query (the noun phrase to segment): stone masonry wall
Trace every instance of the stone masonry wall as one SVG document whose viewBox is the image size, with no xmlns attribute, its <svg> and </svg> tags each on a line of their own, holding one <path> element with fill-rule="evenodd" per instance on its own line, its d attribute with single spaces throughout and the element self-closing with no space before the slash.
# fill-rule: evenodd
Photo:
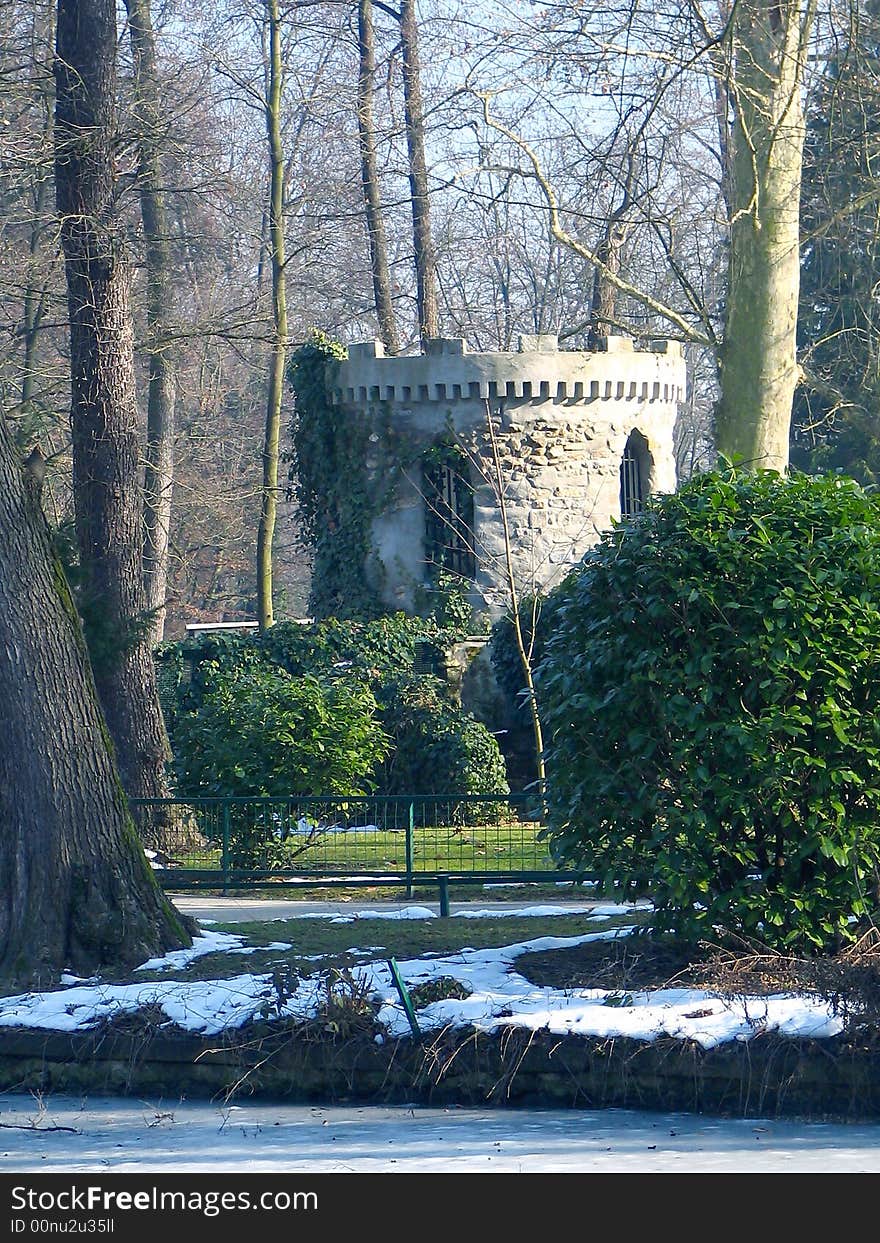
<svg viewBox="0 0 880 1243">
<path fill-rule="evenodd" d="M 486 409 L 492 411 L 518 588 L 552 587 L 620 515 L 620 463 L 631 432 L 647 492 L 675 490 L 673 431 L 678 402 L 684 397 L 685 369 L 678 343 L 656 341 L 652 350 L 636 350 L 629 338 L 611 338 L 602 352 L 559 351 L 555 337 L 521 337 L 519 352 L 471 354 L 461 339 L 432 341 L 425 356 L 386 357 L 378 341 L 352 347 L 337 372 L 331 397 L 344 408 L 385 407 L 388 427 L 414 449 L 415 459 L 451 430 L 471 459 L 470 475 L 474 490 L 474 545 L 478 564 L 472 602 L 491 619 L 503 612 L 508 602 L 503 523 L 496 486 Z M 419 469 L 407 470 L 386 510 L 373 522 L 374 560 L 365 570 L 389 607 L 412 611 L 428 579 L 425 555 L 426 510 Z"/>
</svg>

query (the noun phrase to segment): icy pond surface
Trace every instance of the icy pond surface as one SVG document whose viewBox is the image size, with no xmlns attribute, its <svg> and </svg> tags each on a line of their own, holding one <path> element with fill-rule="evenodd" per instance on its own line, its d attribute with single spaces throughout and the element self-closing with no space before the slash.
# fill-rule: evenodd
<svg viewBox="0 0 880 1243">
<path fill-rule="evenodd" d="M 687 1114 L 656 1114 L 622 1110 L 580 1111 L 394 1107 L 322 1107 L 249 1102 L 226 1108 L 209 1103 L 52 1095 L 39 1102 L 25 1093 L 0 1095 L 0 1172 L 254 1172 L 495 1172 L 880 1172 L 880 1123 L 832 1124 L 786 1120 L 727 1120 Z"/>
</svg>

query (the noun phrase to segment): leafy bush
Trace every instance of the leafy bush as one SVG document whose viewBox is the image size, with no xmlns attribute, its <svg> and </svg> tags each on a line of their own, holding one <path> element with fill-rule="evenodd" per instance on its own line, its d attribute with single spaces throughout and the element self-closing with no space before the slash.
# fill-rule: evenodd
<svg viewBox="0 0 880 1243">
<path fill-rule="evenodd" d="M 382 718 L 392 740 L 391 753 L 379 776 L 382 792 L 389 794 L 509 794 L 504 761 L 495 738 L 482 723 L 450 702 L 439 679 L 423 676 L 402 679 L 386 685 L 381 692 Z M 493 822 L 505 810 L 505 804 L 491 802 L 468 810 L 469 823 Z"/>
<path fill-rule="evenodd" d="M 782 948 L 826 950 L 853 939 L 876 907 L 880 793 L 880 719 L 875 706 L 880 664 L 880 501 L 845 478 L 738 472 L 727 466 L 691 481 L 678 494 L 653 500 L 644 514 L 607 535 L 566 583 L 538 678 L 547 726 L 552 848 L 559 857 L 598 876 L 606 886 L 649 890 L 656 904 L 655 926 L 695 938 L 719 926 Z"/>
<path fill-rule="evenodd" d="M 388 740 L 377 719 L 375 698 L 367 687 L 354 681 L 324 682 L 310 675 L 295 678 L 269 665 L 253 665 L 240 669 L 214 669 L 206 677 L 198 710 L 179 715 L 174 734 L 174 749 L 179 793 L 184 796 L 274 796 L 366 793 L 371 787 L 370 775 L 388 753 Z M 267 866 L 283 860 L 267 856 L 267 828 L 245 808 L 233 808 L 231 860 L 235 866 Z"/>
<path fill-rule="evenodd" d="M 355 682 L 324 682 L 310 674 L 296 679 L 271 666 L 256 666 L 239 670 L 216 670 L 210 677 L 199 712 L 180 717 L 175 733 L 177 773 L 181 792 L 188 795 L 257 796 L 266 795 L 360 793 L 377 763 L 387 755 L 388 741 L 376 718 L 376 700 L 368 688 Z"/>
<path fill-rule="evenodd" d="M 457 636 L 455 630 L 400 613 L 371 620 L 327 620 L 313 625 L 279 622 L 263 635 L 210 633 L 180 645 L 166 645 L 160 654 L 167 690 L 163 702 L 171 735 L 179 794 L 357 793 L 367 778 L 382 793 L 506 793 L 505 765 L 494 736 L 451 701 L 445 684 L 437 678 L 414 673 L 416 661 L 440 663 L 445 646 Z M 365 714 L 385 742 L 380 754 L 360 740 Z M 352 764 L 346 769 L 347 748 L 352 748 Z"/>
<path fill-rule="evenodd" d="M 439 657 L 446 634 L 424 619 L 398 613 L 368 620 L 330 618 L 309 626 L 291 622 L 280 622 L 253 641 L 266 658 L 294 675 L 309 673 L 338 677 L 351 676 L 352 672 L 361 680 L 376 684 L 413 666 L 418 645 L 426 642 L 432 645 Z"/>
</svg>

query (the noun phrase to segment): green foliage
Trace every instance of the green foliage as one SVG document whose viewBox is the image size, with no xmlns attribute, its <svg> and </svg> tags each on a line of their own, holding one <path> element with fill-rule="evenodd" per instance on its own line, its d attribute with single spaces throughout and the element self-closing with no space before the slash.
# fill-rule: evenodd
<svg viewBox="0 0 880 1243">
<path fill-rule="evenodd" d="M 442 628 L 436 621 L 399 614 L 368 620 L 329 619 L 309 626 L 280 622 L 264 634 L 208 633 L 179 644 L 167 644 L 156 654 L 163 687 L 163 700 L 181 793 L 269 794 L 358 792 L 357 781 L 370 778 L 382 793 L 507 793 L 504 763 L 494 736 L 451 701 L 448 688 L 440 679 L 415 673 L 416 665 L 441 664 L 446 648 L 462 635 L 457 628 Z M 332 700 L 325 728 L 339 731 L 336 745 L 322 736 L 317 742 L 334 752 L 347 744 L 346 705 L 356 714 L 350 726 L 357 732 L 366 692 L 377 729 L 391 740 L 372 768 L 353 767 L 349 783 L 321 785 L 335 777 L 323 752 L 308 766 L 308 750 L 317 743 L 306 708 L 315 699 L 315 685 Z M 303 752 L 298 771 L 310 775 L 308 790 L 291 783 L 291 759 L 279 744 L 279 728 L 292 736 L 297 712 L 304 713 Z M 313 688 L 301 703 L 294 688 L 307 679 Z"/>
<path fill-rule="evenodd" d="M 644 514 L 607 535 L 566 583 L 538 679 L 548 733 L 550 839 L 555 855 L 626 891 L 648 889 L 656 904 L 655 925 L 695 939 L 720 927 L 794 950 L 826 950 L 852 940 L 876 908 L 880 796 L 880 721 L 875 704 L 880 665 L 880 501 L 839 476 L 781 478 L 770 472 L 740 474 L 725 463 L 719 471 L 698 477 L 675 495 L 654 499 Z"/>
<path fill-rule="evenodd" d="M 178 792 L 185 796 L 252 796 L 306 794 L 359 794 L 372 790 L 371 774 L 388 753 L 388 740 L 378 721 L 374 696 L 366 686 L 351 680 L 330 682 L 308 675 L 294 678 L 277 667 L 254 662 L 239 669 L 214 667 L 204 673 L 198 709 L 178 715 L 173 733 Z M 276 842 L 267 845 L 265 827 L 247 806 L 232 807 L 229 861 L 236 867 L 270 866 L 284 862 L 286 845 L 280 824 Z"/>
<path fill-rule="evenodd" d="M 388 741 L 376 718 L 376 701 L 368 687 L 353 681 L 327 682 L 311 675 L 295 678 L 269 665 L 255 665 L 239 670 L 215 670 L 208 676 L 199 711 L 182 715 L 175 730 L 176 765 L 181 793 L 221 796 L 354 793 L 366 793 L 373 768 L 387 755 Z"/>
<path fill-rule="evenodd" d="M 397 613 L 372 619 L 345 619 L 329 618 L 310 626 L 287 622 L 278 623 L 257 640 L 259 649 L 267 659 L 295 675 L 320 672 L 329 676 L 347 676 L 353 671 L 359 677 L 373 684 L 414 665 L 418 644 L 430 643 L 439 658 L 444 642 L 451 641 L 453 632 L 444 630 L 424 619 Z"/>
<path fill-rule="evenodd" d="M 801 207 L 803 244 L 798 329 L 799 356 L 821 387 L 799 386 L 793 414 L 792 463 L 812 471 L 839 469 L 864 484 L 880 482 L 880 443 L 876 414 L 880 391 L 880 309 L 876 295 L 876 275 L 880 258 L 875 192 L 880 135 L 877 82 L 880 69 L 880 21 L 876 0 L 870 0 L 861 9 L 849 43 L 844 39 L 827 63 L 808 101 Z"/>
<path fill-rule="evenodd" d="M 430 587 L 423 587 L 416 592 L 416 610 L 433 625 L 439 633 L 461 639 L 474 632 L 476 624 L 473 607 L 470 602 L 470 582 L 451 572 L 440 569 Z"/>
<path fill-rule="evenodd" d="M 443 682 L 428 676 L 410 676 L 387 683 L 380 692 L 383 720 L 392 740 L 392 751 L 379 777 L 382 793 L 457 794 L 505 794 L 509 792 L 504 763 L 496 739 L 482 723 L 450 702 Z M 488 803 L 468 813 L 472 822 L 491 822 L 504 812 L 504 804 Z"/>
<path fill-rule="evenodd" d="M 341 344 L 314 330 L 307 342 L 291 355 L 287 374 L 295 396 L 295 413 L 291 428 L 290 479 L 304 538 L 314 552 L 310 608 L 317 618 L 375 615 L 379 610 L 375 594 L 364 578 L 364 569 L 371 547 L 370 526 L 380 508 L 378 479 L 384 472 L 370 467 L 372 419 L 334 406 L 328 396 L 328 371 L 348 354 Z"/>
</svg>

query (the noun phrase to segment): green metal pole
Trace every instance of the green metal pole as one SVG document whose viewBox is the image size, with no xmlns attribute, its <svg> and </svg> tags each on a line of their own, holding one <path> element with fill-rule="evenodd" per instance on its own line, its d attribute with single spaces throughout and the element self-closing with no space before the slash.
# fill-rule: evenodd
<svg viewBox="0 0 880 1243">
<path fill-rule="evenodd" d="M 229 864 L 230 836 L 230 826 L 231 812 L 229 803 L 224 801 L 222 813 L 222 846 L 221 867 L 223 875 L 223 895 L 227 895 Z"/>
<path fill-rule="evenodd" d="M 414 1037 L 418 1043 L 421 1039 L 421 1032 L 418 1024 L 414 1006 L 408 989 L 401 975 L 396 961 L 392 956 L 387 962 L 395 985 Z"/>
<path fill-rule="evenodd" d="M 414 823 L 414 803 L 410 802 L 408 808 L 408 817 L 405 840 L 405 865 L 407 881 L 406 892 L 407 899 L 412 899 L 413 895 L 413 845 Z"/>
<path fill-rule="evenodd" d="M 450 916 L 448 877 L 444 876 L 438 877 L 439 891 L 440 916 L 445 918 Z"/>
</svg>

